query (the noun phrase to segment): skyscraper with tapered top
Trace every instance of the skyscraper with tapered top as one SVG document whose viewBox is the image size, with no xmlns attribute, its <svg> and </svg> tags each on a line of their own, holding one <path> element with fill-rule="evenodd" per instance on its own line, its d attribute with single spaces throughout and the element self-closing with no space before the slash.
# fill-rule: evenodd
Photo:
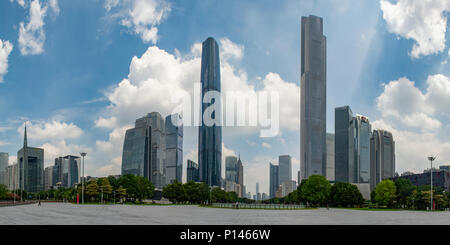
<svg viewBox="0 0 450 245">
<path fill-rule="evenodd" d="M 312 175 L 326 175 L 326 91 L 327 87 L 326 60 L 326 38 L 323 34 L 323 20 L 319 17 L 310 15 L 309 17 L 302 17 L 301 29 L 301 105 L 300 160 L 302 179 L 306 179 Z"/>
<path fill-rule="evenodd" d="M 202 123 L 199 129 L 198 150 L 199 169 L 200 175 L 200 181 L 206 183 L 210 186 L 221 186 L 221 174 L 222 152 L 222 129 L 221 125 L 205 125 L 204 116 L 205 112 L 210 106 L 215 105 L 220 108 L 221 101 L 215 101 L 213 98 L 207 102 L 204 100 L 210 92 L 221 92 L 221 80 L 220 65 L 219 48 L 217 43 L 213 38 L 209 37 L 206 41 L 203 42 L 201 72 L 201 94 L 202 108 L 201 119 Z M 222 113 L 219 108 L 219 111 L 214 111 L 211 115 L 211 119 L 221 121 L 221 115 Z"/>
</svg>

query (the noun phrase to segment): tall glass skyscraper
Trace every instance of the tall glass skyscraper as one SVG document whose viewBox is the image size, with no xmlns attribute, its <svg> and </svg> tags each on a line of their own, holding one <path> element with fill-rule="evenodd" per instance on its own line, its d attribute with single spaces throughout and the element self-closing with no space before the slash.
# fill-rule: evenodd
<svg viewBox="0 0 450 245">
<path fill-rule="evenodd" d="M 28 147 L 27 140 L 27 131 L 25 125 L 24 138 L 24 144 L 23 148 L 19 150 L 17 154 L 17 158 L 19 166 L 19 188 L 28 192 L 34 192 L 32 193 L 43 191 L 44 187 L 44 149 L 31 147 Z"/>
<path fill-rule="evenodd" d="M 279 178 L 279 166 L 277 165 L 273 165 L 271 162 L 270 164 L 270 185 L 269 194 L 270 198 L 274 198 L 277 191 L 280 185 Z"/>
<path fill-rule="evenodd" d="M 327 180 L 332 181 L 336 180 L 335 179 L 335 134 L 327 133 L 326 139 L 327 151 L 327 167 L 326 176 Z"/>
<path fill-rule="evenodd" d="M 225 181 L 229 181 L 237 184 L 238 182 L 238 173 L 237 164 L 238 160 L 236 156 L 227 156 L 225 159 Z"/>
<path fill-rule="evenodd" d="M 166 135 L 166 176 L 167 184 L 173 183 L 176 179 L 178 183 L 182 183 L 183 149 L 183 126 L 178 126 L 178 122 L 182 120 L 179 114 L 175 114 L 167 116 L 165 121 Z M 172 120 L 173 117 L 176 120 Z"/>
<path fill-rule="evenodd" d="M 349 132 L 350 122 L 352 121 L 353 115 L 352 111 L 349 106 L 335 108 L 335 182 L 349 182 Z"/>
<path fill-rule="evenodd" d="M 322 18 L 313 16 L 302 17 L 301 38 L 301 130 L 300 135 L 301 139 L 300 146 L 300 158 L 302 179 L 306 179 L 312 175 L 326 175 L 326 91 L 327 87 L 326 82 L 327 78 L 326 69 L 326 38 L 323 34 L 323 22 Z"/>
<path fill-rule="evenodd" d="M 8 186 L 8 176 L 7 174 L 9 162 L 9 154 L 0 152 L 0 184 L 2 184 L 6 186 Z"/>
<path fill-rule="evenodd" d="M 292 181 L 292 160 L 291 156 L 287 155 L 281 155 L 283 156 L 279 156 L 279 184 L 283 184 L 283 183 L 288 181 Z"/>
<path fill-rule="evenodd" d="M 160 189 L 166 185 L 165 172 L 165 158 L 166 148 L 165 125 L 164 120 L 158 112 L 153 112 L 142 118 L 136 120 L 135 127 L 126 131 L 123 149 L 122 164 L 122 175 L 129 174 L 146 177 L 154 184 L 156 188 Z"/>
<path fill-rule="evenodd" d="M 349 172 L 349 178 L 348 182 L 353 183 L 369 183 L 370 175 L 370 139 L 372 135 L 372 128 L 368 118 L 364 116 L 358 115 L 354 117 L 350 123 L 349 132 Z"/>
<path fill-rule="evenodd" d="M 199 173 L 198 164 L 190 160 L 187 160 L 187 182 L 193 181 L 195 182 L 199 182 Z"/>
<path fill-rule="evenodd" d="M 200 177 L 200 181 L 207 183 L 210 186 L 221 186 L 221 170 L 222 148 L 222 129 L 221 125 L 206 126 L 203 120 L 203 115 L 208 107 L 216 103 L 221 103 L 221 101 L 211 101 L 211 103 L 206 103 L 202 102 L 202 109 L 201 117 L 202 125 L 199 129 L 198 149 L 198 153 Z M 221 80 L 220 65 L 219 48 L 217 42 L 211 37 L 203 42 L 202 55 L 201 73 L 202 101 L 207 92 L 215 91 L 220 92 L 221 90 Z M 212 116 L 213 119 L 221 119 L 222 111 L 215 111 Z M 219 109 L 222 106 L 218 106 Z"/>
<path fill-rule="evenodd" d="M 392 133 L 384 130 L 374 130 L 370 142 L 370 186 L 371 190 L 375 189 L 378 183 L 385 179 L 389 178 L 393 178 L 395 174 L 395 142 Z"/>
</svg>

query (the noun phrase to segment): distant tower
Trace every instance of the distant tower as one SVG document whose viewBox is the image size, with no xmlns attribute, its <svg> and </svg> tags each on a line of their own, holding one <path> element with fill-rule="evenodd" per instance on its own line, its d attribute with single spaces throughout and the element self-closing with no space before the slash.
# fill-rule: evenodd
<svg viewBox="0 0 450 245">
<path fill-rule="evenodd" d="M 300 135 L 301 139 L 300 146 L 300 169 L 303 179 L 307 179 L 310 175 L 319 175 L 326 176 L 326 91 L 327 87 L 326 82 L 327 78 L 326 69 L 326 38 L 323 34 L 323 22 L 322 18 L 313 16 L 302 17 L 301 54 L 301 131 Z"/>
<path fill-rule="evenodd" d="M 221 101 L 212 101 L 212 103 L 202 103 L 202 114 L 201 112 L 202 123 L 199 129 L 198 150 L 199 169 L 200 175 L 200 181 L 206 183 L 210 186 L 221 186 L 222 142 L 222 129 L 221 125 L 206 126 L 203 120 L 203 114 L 208 107 L 215 103 L 221 103 Z M 217 42 L 211 37 L 203 42 L 201 72 L 202 100 L 203 102 L 203 96 L 208 92 L 214 91 L 221 92 L 221 87 L 220 60 L 219 53 L 219 48 Z M 213 118 L 221 118 L 221 111 L 215 111 Z"/>
<path fill-rule="evenodd" d="M 17 156 L 18 163 L 19 169 L 19 185 L 20 189 L 29 192 L 34 192 L 32 193 L 43 191 L 44 187 L 44 149 L 38 148 L 28 147 L 27 138 L 27 130 L 25 122 L 24 139 L 23 148 L 18 151 Z"/>
<path fill-rule="evenodd" d="M 350 170 L 349 167 L 349 149 L 351 143 L 349 139 L 349 131 L 350 123 L 353 117 L 353 113 L 349 106 L 344 106 L 342 107 L 335 108 L 335 163 L 335 181 L 340 182 L 349 182 L 349 174 Z"/>
<path fill-rule="evenodd" d="M 370 187 L 372 191 L 382 180 L 389 178 L 393 178 L 395 174 L 395 142 L 392 133 L 384 130 L 374 130 L 370 142 Z"/>
</svg>

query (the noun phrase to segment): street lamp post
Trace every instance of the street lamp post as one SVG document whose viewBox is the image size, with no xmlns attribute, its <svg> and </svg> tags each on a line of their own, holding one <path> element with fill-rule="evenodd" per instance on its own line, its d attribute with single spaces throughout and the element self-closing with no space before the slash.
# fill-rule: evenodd
<svg viewBox="0 0 450 245">
<path fill-rule="evenodd" d="M 84 186 L 85 178 L 84 173 L 85 157 L 88 154 L 83 152 L 79 154 L 81 155 L 83 159 L 82 160 L 82 204 L 84 204 Z"/>
<path fill-rule="evenodd" d="M 428 161 L 429 160 L 431 164 L 430 173 L 431 179 L 430 196 L 430 208 L 432 212 L 433 210 L 433 169 L 432 165 L 433 161 L 437 158 L 433 156 L 429 156 L 431 157 L 428 157 Z"/>
</svg>

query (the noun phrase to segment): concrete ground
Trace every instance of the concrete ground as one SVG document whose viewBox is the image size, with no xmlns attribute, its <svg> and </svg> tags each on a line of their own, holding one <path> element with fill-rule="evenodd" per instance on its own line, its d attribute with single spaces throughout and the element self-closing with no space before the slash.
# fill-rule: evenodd
<svg viewBox="0 0 450 245">
<path fill-rule="evenodd" d="M 137 224 L 152 225 L 208 225 L 212 224 L 233 225 L 330 225 L 348 224 L 387 225 L 420 225 L 435 224 L 450 225 L 450 212 L 394 211 L 362 211 L 341 209 L 293 210 L 241 210 L 210 208 L 203 208 L 195 206 L 150 206 L 128 205 L 107 205 L 103 206 L 97 205 L 79 205 L 60 203 L 43 203 L 42 206 L 30 205 L 0 208 L 0 225 L 133 225 Z"/>
</svg>

